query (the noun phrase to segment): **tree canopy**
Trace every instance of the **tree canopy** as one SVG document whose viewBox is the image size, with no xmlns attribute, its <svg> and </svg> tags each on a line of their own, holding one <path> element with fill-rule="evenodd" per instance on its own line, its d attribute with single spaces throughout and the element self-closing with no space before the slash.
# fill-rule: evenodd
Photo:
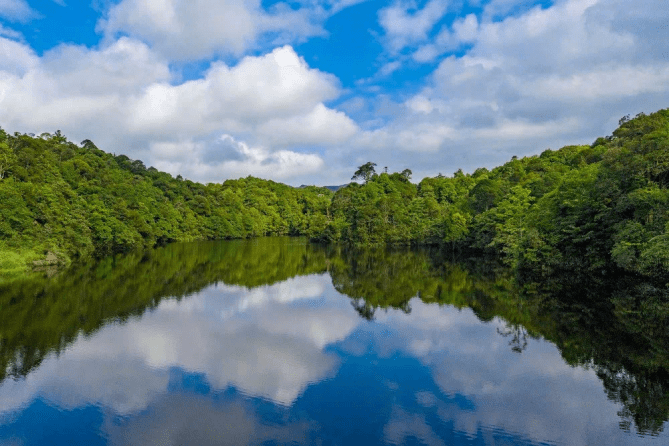
<svg viewBox="0 0 669 446">
<path fill-rule="evenodd" d="M 58 131 L 53 135 L 46 133 L 37 137 L 0 131 L 0 266 L 0 274 L 24 269 L 35 262 L 42 266 L 48 254 L 58 262 L 67 263 L 76 258 L 89 255 L 102 256 L 177 241 L 258 237 L 268 235 L 314 235 L 322 231 L 326 223 L 332 192 L 326 188 L 308 187 L 298 189 L 283 184 L 251 177 L 203 185 L 145 166 L 142 161 L 103 152 L 90 140 L 85 140 L 79 145 L 70 142 Z"/>
<path fill-rule="evenodd" d="M 375 174 L 375 168 L 376 164 L 371 162 L 367 162 L 358 168 L 358 169 L 354 174 L 351 179 L 353 180 L 360 179 L 364 180 L 365 182 L 370 180 Z"/>
<path fill-rule="evenodd" d="M 411 183 L 411 170 L 376 173 L 376 163 L 368 162 L 358 167 L 352 178 L 363 180 L 363 184 L 351 183 L 333 193 L 325 188 L 309 187 L 297 188 L 251 177 L 203 185 L 145 166 L 142 161 L 103 152 L 89 139 L 76 146 L 58 131 L 38 137 L 0 132 L 0 271 L 19 270 L 50 253 L 62 261 L 90 254 L 100 256 L 173 241 L 255 237 L 269 235 L 305 235 L 322 242 L 370 246 L 388 244 L 450 245 L 451 250 L 470 250 L 496 254 L 520 273 L 542 274 L 567 269 L 604 273 L 621 271 L 669 281 L 669 109 L 620 120 L 620 128 L 589 145 L 569 146 L 522 158 L 514 157 L 503 165 L 490 170 L 481 168 L 470 174 L 458 170 L 451 176 L 424 177 L 418 184 Z"/>
<path fill-rule="evenodd" d="M 669 281 L 669 110 L 662 110 L 652 114 L 621 119 L 619 128 L 609 137 L 599 138 L 591 145 L 569 146 L 522 158 L 514 157 L 507 163 L 491 170 L 477 169 L 472 175 L 457 171 L 450 177 L 425 178 L 417 184 L 409 183 L 411 172 L 374 174 L 372 162 L 359 167 L 353 177 L 366 179 L 363 185 L 352 184 L 337 191 L 332 198 L 330 219 L 318 239 L 329 242 L 341 241 L 355 245 L 408 244 L 440 245 L 447 242 L 455 249 L 470 249 L 497 254 L 520 272 L 543 273 L 568 269 L 614 273 L 619 270 Z"/>
</svg>

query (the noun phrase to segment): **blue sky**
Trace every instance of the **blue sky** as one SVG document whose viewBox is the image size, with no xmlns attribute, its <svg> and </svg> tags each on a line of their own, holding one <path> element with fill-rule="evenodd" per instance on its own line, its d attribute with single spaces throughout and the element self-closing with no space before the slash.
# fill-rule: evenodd
<svg viewBox="0 0 669 446">
<path fill-rule="evenodd" d="M 412 168 L 415 178 L 498 165 L 515 156 L 525 156 L 568 144 L 587 143 L 614 130 L 620 116 L 669 107 L 669 8 L 664 0 L 423 0 L 419 1 L 339 0 L 40 0 L 0 0 L 0 126 L 11 132 L 43 133 L 59 129 L 74 142 L 89 138 L 105 151 L 127 154 L 165 171 L 206 182 L 252 175 L 293 184 L 342 184 L 364 162 L 371 161 L 395 171 Z"/>
</svg>

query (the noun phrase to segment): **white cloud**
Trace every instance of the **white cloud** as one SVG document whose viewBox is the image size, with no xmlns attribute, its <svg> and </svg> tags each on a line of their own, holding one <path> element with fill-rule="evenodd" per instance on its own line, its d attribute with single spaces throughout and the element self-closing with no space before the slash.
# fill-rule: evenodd
<svg viewBox="0 0 669 446">
<path fill-rule="evenodd" d="M 383 128 L 364 132 L 356 142 L 361 147 L 385 151 L 386 153 L 396 151 L 402 151 L 413 153 L 414 159 L 416 152 L 421 153 L 434 153 L 442 149 L 445 143 L 455 136 L 455 129 L 445 124 L 441 124 L 429 122 L 417 122 L 415 123 L 402 123 L 405 125 L 397 126 L 391 125 Z M 421 115 L 425 112 L 420 111 Z"/>
<path fill-rule="evenodd" d="M 274 146 L 299 145 L 332 145 L 344 143 L 357 133 L 359 127 L 345 113 L 330 109 L 319 103 L 307 114 L 285 118 L 278 118 L 272 119 L 258 127 L 258 136 Z"/>
<path fill-rule="evenodd" d="M 416 9 L 415 2 L 407 1 L 398 1 L 392 5 L 379 11 L 379 23 L 383 28 L 385 32 L 385 42 L 391 53 L 398 52 L 407 46 L 427 39 L 428 33 L 441 18 L 445 14 L 449 4 L 448 0 L 431 0 L 421 9 Z"/>
<path fill-rule="evenodd" d="M 5 92 L 1 99 L 0 118 L 4 126 L 31 132 L 52 131 L 56 129 L 71 130 L 70 135 L 79 133 L 82 139 L 106 133 L 109 139 L 126 130 L 120 126 L 120 121 L 127 108 L 127 99 L 140 92 L 146 83 L 169 78 L 168 66 L 155 58 L 146 46 L 138 42 L 123 38 L 107 48 L 100 51 L 89 50 L 83 47 L 61 46 L 45 54 L 43 58 L 37 59 L 26 46 L 18 48 L 16 42 L 10 42 L 10 51 L 15 55 L 22 54 L 20 61 L 0 73 L 0 90 Z M 80 134 L 88 131 L 92 133 L 87 136 Z"/>
<path fill-rule="evenodd" d="M 463 98 L 488 98 L 509 106 L 522 98 L 568 100 L 578 97 L 588 101 L 614 96 L 620 99 L 626 96 L 651 92 L 656 93 L 668 90 L 665 61 L 657 60 L 652 64 L 640 65 L 633 60 L 634 53 L 646 51 L 642 40 L 628 32 L 616 32 L 608 21 L 591 20 L 591 9 L 610 3 L 604 0 L 567 0 L 547 9 L 534 9 L 522 16 L 509 18 L 501 22 L 485 22 L 481 24 L 477 43 L 465 57 L 445 59 L 435 74 L 435 88 L 444 96 Z M 653 87 L 646 86 L 646 82 L 653 82 Z"/>
<path fill-rule="evenodd" d="M 460 42 L 471 42 L 476 40 L 478 31 L 478 20 L 475 14 L 469 14 L 463 19 L 458 20 L 454 22 L 452 26 L 454 31 L 455 35 Z"/>
<path fill-rule="evenodd" d="M 533 96 L 547 99 L 578 102 L 585 100 L 617 99 L 637 96 L 643 94 L 666 93 L 669 88 L 669 71 L 667 66 L 624 66 L 620 67 L 610 67 L 564 76 L 550 76 L 539 79 L 526 87 L 533 92 Z"/>
<path fill-rule="evenodd" d="M 409 99 L 406 104 L 412 111 L 427 114 L 431 113 L 435 108 L 432 101 L 421 95 L 416 95 Z"/>
<path fill-rule="evenodd" d="M 356 139 L 360 151 L 390 148 L 397 163 L 410 165 L 416 178 L 461 168 L 471 171 L 480 166 L 492 167 L 508 160 L 511 156 L 538 153 L 549 147 L 555 149 L 567 144 L 591 143 L 596 137 L 610 134 L 621 116 L 665 108 L 669 105 L 669 43 L 664 32 L 669 15 L 665 2 L 658 0 L 630 3 L 617 0 L 561 0 L 548 7 L 528 7 L 529 3 L 520 1 L 498 1 L 487 4 L 489 12 L 478 19 L 472 15 L 457 20 L 432 40 L 423 42 L 411 56 L 416 62 L 431 62 L 464 44 L 470 47 L 463 56 L 452 55 L 442 60 L 424 87 L 408 98 L 402 98 L 403 108 Z M 413 154 L 417 147 L 424 147 L 431 155 L 417 158 Z M 493 21 L 493 9 L 514 15 Z"/>
<path fill-rule="evenodd" d="M 23 44 L 0 36 L 0 75 L 8 78 L 23 74 L 38 65 L 39 61 L 38 58 L 30 48 Z"/>
<path fill-rule="evenodd" d="M 105 20 L 100 21 L 97 28 L 112 37 L 118 33 L 128 33 L 149 42 L 156 51 L 172 59 L 193 60 L 219 54 L 243 54 L 245 50 L 256 47 L 258 39 L 268 34 L 274 44 L 281 44 L 303 39 L 308 36 L 325 35 L 321 25 L 327 16 L 355 3 L 357 1 L 324 2 L 330 6 L 327 11 L 320 2 L 313 2 L 296 10 L 284 3 L 275 4 L 269 11 L 263 9 L 260 0 L 124 0 L 110 8 Z"/>
<path fill-rule="evenodd" d="M 25 0 L 0 0 L 0 17 L 19 22 L 25 22 L 37 16 L 36 12 L 31 8 Z"/>
<path fill-rule="evenodd" d="M 233 67 L 217 61 L 205 72 L 203 78 L 175 84 L 167 62 L 142 42 L 124 37 L 98 50 L 62 44 L 39 58 L 24 44 L 0 37 L 0 68 L 0 121 L 4 127 L 15 131 L 38 132 L 60 130 L 75 141 L 90 139 L 103 149 L 141 159 L 147 164 L 202 181 L 222 181 L 229 175 L 244 176 L 251 174 L 281 180 L 289 180 L 313 174 L 323 167 L 323 159 L 313 150 L 320 147 L 344 143 L 358 131 L 357 125 L 344 113 L 324 106 L 324 102 L 336 98 L 340 93 L 337 78 L 312 68 L 287 45 L 264 55 L 244 58 Z M 214 135 L 229 134 L 236 143 L 226 149 L 221 147 L 221 140 Z M 313 153 L 302 153 L 294 147 L 308 148 Z"/>
<path fill-rule="evenodd" d="M 287 150 L 281 150 L 271 153 L 265 150 L 256 148 L 249 148 L 243 152 L 247 159 L 240 161 L 227 161 L 218 166 L 206 166 L 208 172 L 212 167 L 214 172 L 219 174 L 214 180 L 219 181 L 226 178 L 238 178 L 247 175 L 252 175 L 262 178 L 275 178 L 279 180 L 287 180 L 317 173 L 324 167 L 324 160 L 317 154 L 305 154 Z"/>
<path fill-rule="evenodd" d="M 432 43 L 420 46 L 411 56 L 416 62 L 422 63 L 431 62 L 435 60 L 442 52 L 442 50 Z"/>
<path fill-rule="evenodd" d="M 303 153 L 287 150 L 270 151 L 262 147 L 252 147 L 243 141 L 239 141 L 230 135 L 226 134 L 214 141 L 199 142 L 189 141 L 152 143 L 149 158 L 155 160 L 154 167 L 175 175 L 180 174 L 188 178 L 197 178 L 203 182 L 221 182 L 229 178 L 238 178 L 250 175 L 278 180 L 293 180 L 317 173 L 324 167 L 324 160 L 316 153 Z"/>
<path fill-rule="evenodd" d="M 175 86 L 165 82 L 158 82 L 148 85 L 142 94 L 130 100 L 127 126 L 134 132 L 161 135 L 168 129 L 173 132 L 194 136 L 207 134 L 221 127 L 221 123 L 225 123 L 225 127 L 233 131 L 248 131 L 268 120 L 308 115 L 313 109 L 324 101 L 335 97 L 339 94 L 336 77 L 309 68 L 291 47 L 281 47 L 263 56 L 243 58 L 234 68 L 219 62 L 215 64 L 205 73 L 204 78 L 191 81 Z"/>
<path fill-rule="evenodd" d="M 257 24 L 253 17 L 253 13 L 245 2 L 227 1 L 210 2 L 199 0 L 192 2 L 184 2 L 177 0 L 125 0 L 111 7 L 107 20 L 98 25 L 106 32 L 112 34 L 119 31 L 126 31 L 143 38 L 171 56 L 196 58 L 214 51 L 219 47 L 229 48 L 240 53 L 255 37 L 257 30 Z"/>
<path fill-rule="evenodd" d="M 166 61 L 155 54 L 147 45 L 126 37 L 122 37 L 111 45 L 100 50 L 92 50 L 82 46 L 60 45 L 47 52 L 41 60 L 41 64 L 32 75 L 37 78 L 49 79 L 65 95 L 93 96 L 106 95 L 112 92 L 120 96 L 141 94 L 146 85 L 170 80 L 170 72 Z M 54 95 L 59 93 L 53 90 Z"/>
<path fill-rule="evenodd" d="M 11 39 L 17 40 L 21 40 L 23 36 L 22 35 L 22 34 L 12 29 L 4 27 L 0 22 L 0 37 L 5 37 Z"/>
</svg>

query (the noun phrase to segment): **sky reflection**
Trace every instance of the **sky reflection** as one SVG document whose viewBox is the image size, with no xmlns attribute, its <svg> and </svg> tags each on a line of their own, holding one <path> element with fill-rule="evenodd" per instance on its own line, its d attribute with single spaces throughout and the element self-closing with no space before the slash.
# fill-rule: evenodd
<svg viewBox="0 0 669 446">
<path fill-rule="evenodd" d="M 376 311 L 374 322 L 361 319 L 348 298 L 334 291 L 328 274 L 292 278 L 279 284 L 252 289 L 218 284 L 182 300 L 163 300 L 156 308 L 123 324 L 111 323 L 89 337 L 81 336 L 62 354 L 50 356 L 22 381 L 7 380 L 0 385 L 0 444 L 38 444 L 47 436 L 52 444 L 254 444 L 269 443 L 378 444 L 643 444 L 649 440 L 619 430 L 619 406 L 608 400 L 594 371 L 567 366 L 553 344 L 530 338 L 521 354 L 512 350 L 508 338 L 501 335 L 507 327 L 503 320 L 482 323 L 471 310 L 426 304 L 414 298 L 409 315 L 399 310 Z"/>
</svg>

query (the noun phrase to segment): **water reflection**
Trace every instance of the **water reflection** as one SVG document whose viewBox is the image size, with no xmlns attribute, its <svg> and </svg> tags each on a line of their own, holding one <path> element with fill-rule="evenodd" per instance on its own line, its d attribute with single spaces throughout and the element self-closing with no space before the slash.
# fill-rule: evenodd
<svg viewBox="0 0 669 446">
<path fill-rule="evenodd" d="M 319 248 L 299 241 L 270 239 L 264 241 L 170 246 L 150 253 L 121 258 L 52 279 L 9 284 L 2 290 L 2 355 L 7 375 L 22 379 L 5 379 L 0 385 L 0 443 L 19 444 L 312 444 L 639 444 L 668 437 L 661 431 L 667 411 L 661 337 L 655 335 L 653 362 L 641 351 L 613 360 L 595 346 L 606 330 L 597 323 L 633 305 L 620 293 L 615 303 L 584 313 L 582 295 L 577 314 L 568 289 L 560 289 L 560 300 L 535 291 L 523 294 L 502 271 L 445 262 L 438 252 L 400 251 L 357 252 Z M 623 428 L 647 429 L 661 438 L 639 437 L 618 428 L 622 420 Z M 589 313 L 589 327 L 574 328 L 574 317 Z M 26 327 L 3 323 L 17 317 Z M 633 341 L 643 347 L 644 338 Z"/>
<path fill-rule="evenodd" d="M 165 298 L 178 300 L 219 282 L 247 287 L 255 287 L 279 282 L 293 277 L 326 271 L 325 252 L 301 239 L 267 238 L 253 241 L 231 241 L 223 243 L 194 243 L 174 244 L 154 250 L 109 258 L 92 265 L 83 265 L 52 278 L 40 277 L 0 284 L 0 382 L 7 376 L 22 377 L 38 366 L 47 354 L 60 351 L 76 339 L 80 333 L 91 334 L 110 321 L 123 322 L 157 306 Z"/>
<path fill-rule="evenodd" d="M 208 288 L 184 301 L 165 300 L 141 318 L 134 318 L 123 324 L 109 324 L 92 336 L 82 336 L 61 355 L 52 355 L 24 381 L 7 381 L 6 386 L 22 393 L 24 397 L 1 398 L 0 411 L 10 409 L 33 397 L 25 389 L 32 388 L 44 398 L 66 409 L 98 403 L 123 416 L 146 408 L 149 401 L 166 388 L 169 369 L 175 368 L 205 376 L 208 384 L 220 390 L 232 386 L 247 394 L 266 398 L 278 404 L 290 405 L 310 382 L 320 381 L 334 370 L 338 361 L 336 356 L 323 352 L 325 346 L 345 338 L 358 323 L 357 317 L 340 300 L 324 299 L 323 294 L 328 284 L 328 276 L 316 275 L 287 281 L 278 285 L 261 287 L 250 292 L 238 286 L 220 286 Z"/>
</svg>

